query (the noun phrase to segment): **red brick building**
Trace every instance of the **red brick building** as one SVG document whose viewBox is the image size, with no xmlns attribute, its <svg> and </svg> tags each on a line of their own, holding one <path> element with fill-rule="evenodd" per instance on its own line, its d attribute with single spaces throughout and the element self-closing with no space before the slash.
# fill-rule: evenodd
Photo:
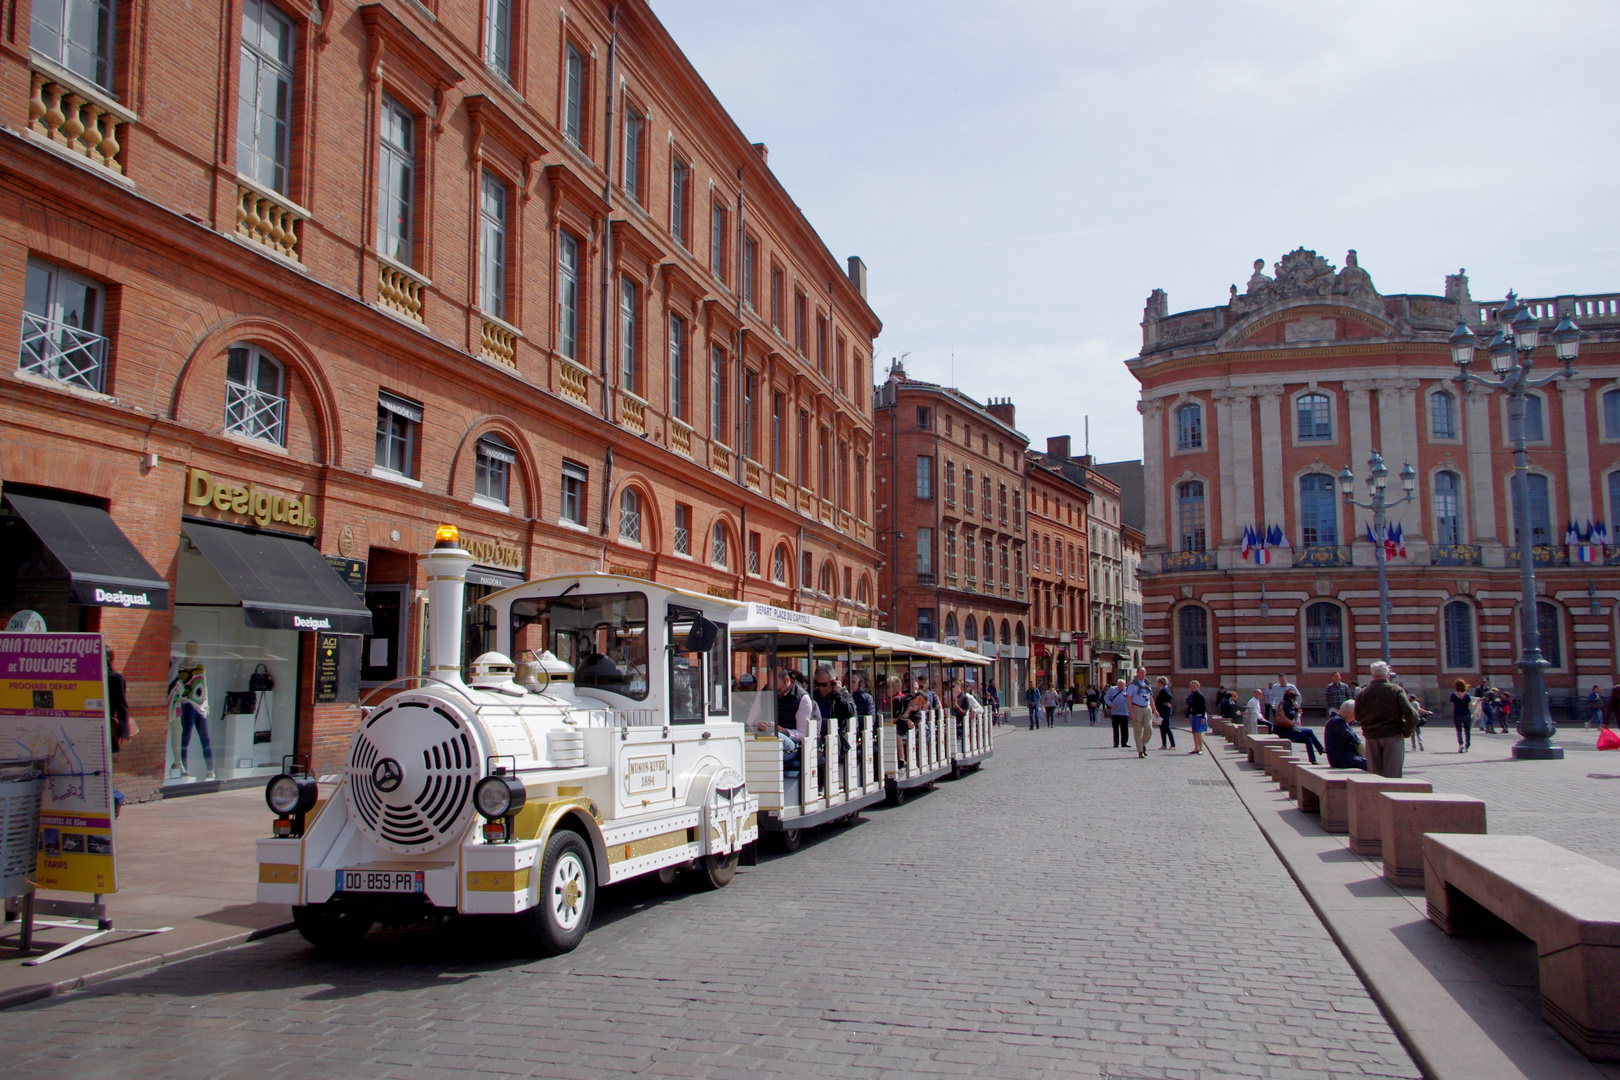
<svg viewBox="0 0 1620 1080">
<path fill-rule="evenodd" d="M 1443 295 L 1380 294 L 1351 251 L 1342 270 L 1303 248 L 1284 256 L 1269 275 L 1260 259 L 1246 287 L 1222 306 L 1172 314 L 1162 291 L 1147 301 L 1142 351 L 1128 365 L 1141 384 L 1144 442 L 1146 544 L 1142 570 L 1148 667 L 1171 673 L 1179 687 L 1192 678 L 1247 689 L 1287 672 L 1310 698 L 1338 671 L 1362 677 L 1380 649 L 1375 554 L 1368 537 L 1369 511 L 1345 507 L 1336 478 L 1348 464 L 1364 501 L 1369 457 L 1376 449 L 1387 464 L 1392 500 L 1402 494 L 1397 475 L 1408 462 L 1415 472 L 1414 500 L 1389 512 L 1402 537 L 1389 563 L 1391 660 L 1405 682 L 1441 698 L 1454 679 L 1514 684 L 1519 645 L 1520 587 L 1510 479 L 1514 465 L 1504 395 L 1457 384 L 1448 339 L 1460 318 L 1488 341 L 1497 306 L 1473 300 L 1464 274 L 1448 275 Z M 1533 392 L 1526 434 L 1532 471 L 1529 504 L 1547 685 L 1556 698 L 1610 683 L 1616 668 L 1620 587 L 1614 543 L 1568 544 L 1568 530 L 1620 519 L 1620 299 L 1607 294 L 1527 299 L 1547 336 L 1559 318 L 1570 314 L 1584 329 L 1576 377 Z M 1537 369 L 1558 369 L 1545 343 Z M 1245 545 L 1245 535 L 1271 541 Z"/>
<path fill-rule="evenodd" d="M 1015 428 L 1014 406 L 1007 399 L 982 405 L 955 389 L 909 379 L 897 363 L 876 393 L 874 419 L 878 447 L 877 494 L 878 546 L 884 560 L 878 579 L 884 628 L 930 640 L 940 640 L 998 658 L 994 674 L 1004 700 L 1019 700 L 1028 676 L 1029 655 L 1024 460 L 1028 439 Z"/>
<path fill-rule="evenodd" d="M 1069 457 L 1067 436 L 1047 440 L 1051 456 L 1033 451 L 1027 453 L 1025 475 L 1028 497 L 1028 542 L 1030 574 L 1031 673 L 1038 683 L 1061 689 L 1074 687 L 1083 692 L 1089 681 L 1086 642 L 1089 619 L 1087 581 L 1089 562 L 1087 539 L 1092 492 L 1064 471 L 1063 460 Z"/>
<path fill-rule="evenodd" d="M 547 10 L 500 3 L 245 1 L 206 11 L 161 3 L 85 21 L 68 0 L 21 6 L 0 32 L 5 127 L 0 130 L 0 323 L 21 328 L 20 361 L 0 378 L 0 550 L 9 571 L 0 617 L 31 607 L 55 630 L 101 630 L 118 654 L 141 733 L 118 757 L 125 790 L 263 775 L 291 752 L 333 769 L 358 716 L 347 681 L 368 687 L 419 674 L 424 582 L 416 561 L 440 521 L 456 522 L 479 562 L 477 590 L 568 569 L 615 569 L 687 587 L 864 619 L 875 605 L 870 354 L 880 323 L 865 301 L 865 266 L 836 261 L 643 1 L 566 0 Z M 364 641 L 342 644 L 343 679 L 316 662 L 317 637 L 249 597 L 243 553 L 259 549 L 298 560 L 310 550 L 338 559 L 372 624 Z M 40 524 L 45 513 L 105 515 L 160 579 L 146 610 L 90 603 Z M 207 759 L 169 706 L 170 668 L 206 671 Z M 275 684 L 252 716 L 222 710 L 262 664 Z M 469 652 L 485 640 L 475 614 Z"/>
</svg>

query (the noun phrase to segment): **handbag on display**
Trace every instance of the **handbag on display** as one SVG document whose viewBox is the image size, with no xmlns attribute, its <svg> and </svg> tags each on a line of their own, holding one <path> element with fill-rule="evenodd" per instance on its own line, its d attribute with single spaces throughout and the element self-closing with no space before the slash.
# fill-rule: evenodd
<svg viewBox="0 0 1620 1080">
<path fill-rule="evenodd" d="M 224 710 L 225 714 L 243 715 L 256 713 L 258 704 L 258 694 L 252 690 L 246 691 L 227 691 L 225 697 L 225 705 Z"/>
<path fill-rule="evenodd" d="M 249 677 L 249 690 L 257 692 L 266 692 L 273 691 L 275 685 L 273 676 L 265 664 L 259 663 Z"/>
</svg>

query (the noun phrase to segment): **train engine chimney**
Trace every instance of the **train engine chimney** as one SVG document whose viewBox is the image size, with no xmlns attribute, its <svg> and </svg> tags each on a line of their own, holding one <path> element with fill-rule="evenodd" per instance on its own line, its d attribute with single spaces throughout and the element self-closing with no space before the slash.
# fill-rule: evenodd
<svg viewBox="0 0 1620 1080">
<path fill-rule="evenodd" d="M 461 674 L 461 663 L 466 573 L 475 560 L 459 543 L 459 531 L 454 525 L 442 525 L 437 528 L 434 548 L 426 554 L 429 607 L 429 678 L 458 687 L 465 687 Z"/>
</svg>

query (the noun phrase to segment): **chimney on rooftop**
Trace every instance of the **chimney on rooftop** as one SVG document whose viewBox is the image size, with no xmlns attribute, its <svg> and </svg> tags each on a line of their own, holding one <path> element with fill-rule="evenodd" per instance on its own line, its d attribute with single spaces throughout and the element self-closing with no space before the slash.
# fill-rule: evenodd
<svg viewBox="0 0 1620 1080">
<path fill-rule="evenodd" d="M 1015 407 L 1009 397 L 1001 399 L 990 399 L 986 407 L 987 411 L 995 418 L 1011 428 L 1015 428 Z"/>
<path fill-rule="evenodd" d="M 859 256 L 849 256 L 847 262 L 849 280 L 858 293 L 864 300 L 867 296 L 867 266 Z"/>
<path fill-rule="evenodd" d="M 1052 457 L 1062 459 L 1068 459 L 1071 455 L 1071 439 L 1069 435 L 1047 437 L 1047 454 Z"/>
<path fill-rule="evenodd" d="M 762 163 L 768 166 L 768 146 L 762 142 L 751 144 L 753 148 L 761 159 Z"/>
</svg>

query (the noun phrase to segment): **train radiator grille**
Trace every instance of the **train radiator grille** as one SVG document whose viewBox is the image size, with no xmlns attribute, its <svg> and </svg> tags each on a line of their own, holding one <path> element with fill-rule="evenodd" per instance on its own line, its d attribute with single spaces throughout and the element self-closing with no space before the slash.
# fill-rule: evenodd
<svg viewBox="0 0 1620 1080">
<path fill-rule="evenodd" d="M 355 737 L 346 771 L 356 817 L 363 832 L 383 848 L 401 854 L 421 854 L 458 840 L 471 816 L 471 791 L 482 770 L 480 760 L 468 723 L 438 702 L 403 700 L 390 705 L 373 714 Z"/>
</svg>

